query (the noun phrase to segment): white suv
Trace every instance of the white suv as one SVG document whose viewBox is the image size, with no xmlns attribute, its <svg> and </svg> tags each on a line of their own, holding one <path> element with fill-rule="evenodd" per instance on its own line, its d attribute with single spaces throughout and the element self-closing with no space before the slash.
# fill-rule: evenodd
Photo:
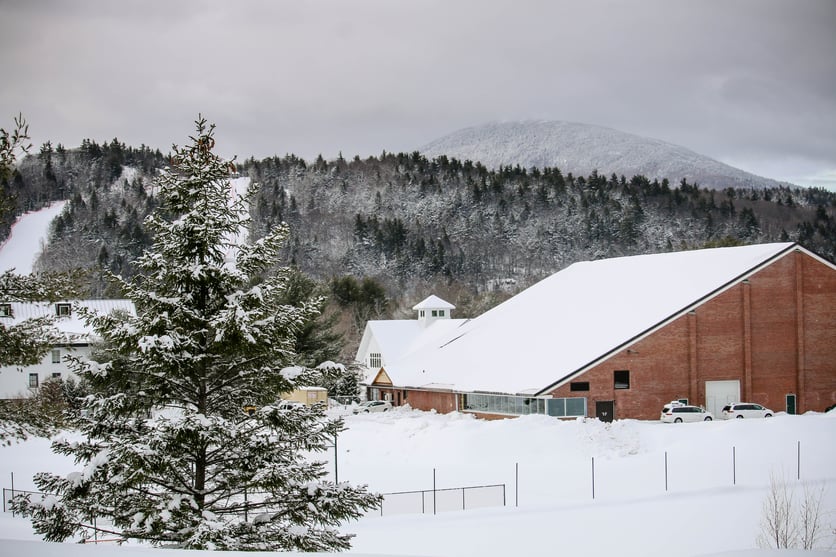
<svg viewBox="0 0 836 557">
<path fill-rule="evenodd" d="M 762 418 L 771 417 L 775 414 L 773 411 L 758 404 L 750 403 L 733 403 L 723 407 L 722 411 L 724 419 L 730 419 L 735 418 L 739 419 L 746 418 Z"/>
<path fill-rule="evenodd" d="M 665 405 L 661 412 L 660 421 L 668 423 L 696 422 L 701 421 L 713 421 L 713 415 L 702 407 L 687 405 L 677 401 L 673 401 Z"/>
</svg>

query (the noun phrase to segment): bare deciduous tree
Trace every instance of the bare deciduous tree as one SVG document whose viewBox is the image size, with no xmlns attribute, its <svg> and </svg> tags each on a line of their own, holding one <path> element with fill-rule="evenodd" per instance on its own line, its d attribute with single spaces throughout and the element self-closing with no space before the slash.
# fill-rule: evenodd
<svg viewBox="0 0 836 557">
<path fill-rule="evenodd" d="M 805 484 L 803 500 L 801 501 L 798 516 L 798 526 L 801 548 L 807 550 L 815 549 L 824 539 L 827 534 L 827 530 L 823 522 L 823 517 L 822 502 L 824 498 L 826 488 L 824 484 L 817 488 L 809 484 Z"/>
<path fill-rule="evenodd" d="M 784 478 L 772 473 L 770 477 L 770 490 L 763 504 L 761 527 L 761 532 L 757 541 L 759 548 L 794 548 L 798 538 L 795 522 L 793 518 L 793 505 L 794 491 L 788 487 Z"/>
<path fill-rule="evenodd" d="M 770 490 L 763 504 L 760 534 L 757 539 L 758 547 L 779 549 L 796 548 L 807 550 L 819 548 L 825 541 L 829 530 L 824 523 L 825 517 L 822 506 L 826 489 L 824 485 L 818 488 L 808 483 L 803 483 L 803 493 L 800 499 L 796 498 L 795 488 L 790 486 L 784 478 L 773 473 L 770 477 Z"/>
</svg>

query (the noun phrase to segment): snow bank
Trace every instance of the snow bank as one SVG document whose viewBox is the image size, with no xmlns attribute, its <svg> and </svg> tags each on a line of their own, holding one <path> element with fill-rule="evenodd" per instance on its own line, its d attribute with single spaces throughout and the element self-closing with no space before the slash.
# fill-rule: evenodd
<svg viewBox="0 0 836 557">
<path fill-rule="evenodd" d="M 666 424 L 628 420 L 605 424 L 593 419 L 563 421 L 537 415 L 494 421 L 478 420 L 467 414 L 441 414 L 397 408 L 390 412 L 344 416 L 348 430 L 339 434 L 338 449 L 339 480 L 366 485 L 378 492 L 432 490 L 434 475 L 437 489 L 505 483 L 507 506 L 433 514 L 370 515 L 342 529 L 356 534 L 351 555 L 454 557 L 484 557 L 533 554 L 617 555 L 625 557 L 675 553 L 681 557 L 800 557 L 802 553 L 755 550 L 763 500 L 769 489 L 770 474 L 779 475 L 800 495 L 804 481 L 826 488 L 823 506 L 830 522 L 836 518 L 836 443 L 836 422 L 832 415 L 812 413 L 802 416 L 779 415 L 766 420 L 737 420 L 687 424 Z M 0 516 L 0 555 L 29 555 L 37 557 L 73 557 L 91 554 L 123 557 L 155 550 L 108 545 L 97 547 L 17 541 L 35 539 L 27 522 L 7 514 Z M 8 476 L 13 470 L 17 489 L 32 485 L 26 476 L 45 469 L 65 475 L 74 469 L 71 462 L 48 451 L 48 442 L 38 439 L 0 449 L 0 484 L 8 488 Z M 333 473 L 333 451 L 320 455 Z M 173 552 L 181 557 L 195 557 L 203 552 Z M 595 463 L 595 499 L 592 495 L 592 459 Z M 833 554 L 804 552 L 805 557 Z"/>
</svg>

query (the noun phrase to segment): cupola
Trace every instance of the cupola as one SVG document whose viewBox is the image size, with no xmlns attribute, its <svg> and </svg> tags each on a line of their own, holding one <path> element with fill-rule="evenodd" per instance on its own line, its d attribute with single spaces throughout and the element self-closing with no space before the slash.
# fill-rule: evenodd
<svg viewBox="0 0 836 557">
<path fill-rule="evenodd" d="M 421 302 L 413 306 L 413 310 L 417 311 L 418 315 L 418 321 L 425 327 L 440 319 L 450 319 L 452 311 L 455 306 L 433 294 Z"/>
</svg>

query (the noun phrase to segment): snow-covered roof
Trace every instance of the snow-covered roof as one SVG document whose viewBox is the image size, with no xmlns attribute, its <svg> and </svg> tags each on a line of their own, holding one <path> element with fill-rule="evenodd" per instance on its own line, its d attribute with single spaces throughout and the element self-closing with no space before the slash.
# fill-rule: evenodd
<svg viewBox="0 0 836 557">
<path fill-rule="evenodd" d="M 453 385 L 456 390 L 514 393 L 537 393 L 587 366 L 617 348 L 622 347 L 670 319 L 697 306 L 709 297 L 758 270 L 762 264 L 791 251 L 792 242 L 625 257 L 577 263 L 543 280 L 500 305 L 435 339 L 434 345 L 426 349 L 413 351 L 407 356 L 385 367 L 394 385 L 427 388 L 433 384 Z"/>
<path fill-rule="evenodd" d="M 417 320 L 374 320 L 368 322 L 366 334 L 371 334 L 375 338 L 386 362 L 394 362 L 427 346 L 431 346 L 440 339 L 445 339 L 450 332 L 455 330 L 468 320 L 462 319 L 449 319 L 437 320 L 426 326 Z"/>
<path fill-rule="evenodd" d="M 429 309 L 455 309 L 454 305 L 442 299 L 435 295 L 431 295 L 411 308 L 414 310 Z"/>
<path fill-rule="evenodd" d="M 118 299 L 99 299 L 93 300 L 46 302 L 4 302 L 0 299 L 0 304 L 9 304 L 12 313 L 11 317 L 0 317 L 0 323 L 6 326 L 14 326 L 28 319 L 44 317 L 56 317 L 54 325 L 57 330 L 67 336 L 69 340 L 77 342 L 88 342 L 93 332 L 92 328 L 86 325 L 77 312 L 77 308 L 82 307 L 89 309 L 100 315 L 106 315 L 114 311 L 123 311 L 136 316 L 135 306 L 130 300 Z M 71 309 L 68 316 L 57 316 L 56 305 L 69 304 Z"/>
</svg>

